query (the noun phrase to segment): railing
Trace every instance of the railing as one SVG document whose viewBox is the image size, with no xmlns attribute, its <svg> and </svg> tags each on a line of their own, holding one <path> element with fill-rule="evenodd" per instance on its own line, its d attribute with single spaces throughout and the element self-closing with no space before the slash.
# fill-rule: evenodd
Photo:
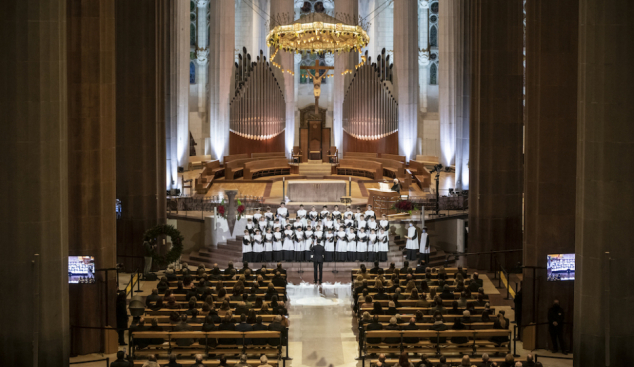
<svg viewBox="0 0 634 367">
<path fill-rule="evenodd" d="M 134 296 L 134 292 L 135 279 L 136 281 L 137 287 L 137 291 L 135 292 L 139 293 L 141 292 L 140 287 L 140 273 L 141 275 L 139 268 L 137 268 L 134 273 L 131 274 L 131 276 L 130 280 L 126 286 L 125 288 L 126 294 L 126 296 L 130 294 L 131 292 Z"/>
<path fill-rule="evenodd" d="M 438 207 L 439 211 L 446 211 L 448 215 L 450 211 L 457 211 L 466 212 L 468 209 L 468 196 L 455 194 L 453 190 L 439 190 Z M 426 211 L 430 212 L 425 214 L 434 214 L 430 211 L 435 211 L 437 202 L 436 194 L 430 194 L 423 196 L 410 196 L 409 199 L 418 206 L 425 207 Z"/>
<path fill-rule="evenodd" d="M 184 214 L 185 217 L 189 217 L 191 212 L 191 214 L 197 217 L 200 212 L 200 219 L 204 219 L 205 213 L 214 213 L 215 209 L 223 204 L 223 200 L 225 200 L 224 205 L 228 205 L 228 199 L 221 195 L 215 195 L 208 197 L 199 197 L 189 196 L 171 197 L 168 201 L 167 209 L 168 215 L 173 214 Z M 244 215 L 253 214 L 257 208 L 263 208 L 264 198 L 259 196 L 243 195 L 237 195 L 235 200 L 239 200 L 245 207 Z M 277 205 L 269 205 L 274 212 L 277 208 Z"/>
</svg>

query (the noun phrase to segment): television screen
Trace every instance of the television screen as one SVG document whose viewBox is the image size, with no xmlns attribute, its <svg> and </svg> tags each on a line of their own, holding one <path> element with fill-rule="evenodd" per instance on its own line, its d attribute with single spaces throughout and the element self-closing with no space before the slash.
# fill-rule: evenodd
<svg viewBox="0 0 634 367">
<path fill-rule="evenodd" d="M 94 257 L 90 256 L 69 256 L 69 268 L 68 272 L 69 278 L 69 283 L 74 284 L 89 284 L 95 283 L 95 275 L 94 277 L 95 270 Z"/>
<path fill-rule="evenodd" d="M 574 280 L 575 276 L 575 254 L 573 253 L 571 254 L 555 254 L 547 255 L 547 281 L 557 281 Z"/>
</svg>

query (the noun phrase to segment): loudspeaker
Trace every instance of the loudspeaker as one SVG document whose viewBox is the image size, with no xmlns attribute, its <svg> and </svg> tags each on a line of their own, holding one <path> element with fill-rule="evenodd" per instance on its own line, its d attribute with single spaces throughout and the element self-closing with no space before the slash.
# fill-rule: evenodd
<svg viewBox="0 0 634 367">
<path fill-rule="evenodd" d="M 184 171 L 184 167 L 180 166 L 179 165 L 177 169 L 178 173 L 183 173 Z"/>
</svg>

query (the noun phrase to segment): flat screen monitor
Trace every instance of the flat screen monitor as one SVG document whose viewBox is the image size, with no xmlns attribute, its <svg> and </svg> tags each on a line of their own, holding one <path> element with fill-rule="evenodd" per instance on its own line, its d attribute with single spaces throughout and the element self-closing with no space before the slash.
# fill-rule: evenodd
<svg viewBox="0 0 634 367">
<path fill-rule="evenodd" d="M 70 284 L 90 284 L 95 283 L 95 265 L 93 256 L 69 256 L 69 268 L 68 272 Z"/>
<path fill-rule="evenodd" d="M 570 254 L 553 254 L 547 255 L 547 281 L 560 281 L 575 280 L 575 253 Z"/>
</svg>

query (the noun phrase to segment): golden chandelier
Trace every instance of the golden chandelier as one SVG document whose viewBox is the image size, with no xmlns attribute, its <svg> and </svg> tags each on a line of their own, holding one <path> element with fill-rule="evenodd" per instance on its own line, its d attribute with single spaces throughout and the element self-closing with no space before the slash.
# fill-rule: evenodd
<svg viewBox="0 0 634 367">
<path fill-rule="evenodd" d="M 322 13 L 312 13 L 301 17 L 289 25 L 277 25 L 270 31 L 266 38 L 267 45 L 276 49 L 288 52 L 301 53 L 299 52 L 320 53 L 360 52 L 363 47 L 367 46 L 370 40 L 365 30 L 360 25 L 348 25 L 329 15 Z"/>
</svg>

